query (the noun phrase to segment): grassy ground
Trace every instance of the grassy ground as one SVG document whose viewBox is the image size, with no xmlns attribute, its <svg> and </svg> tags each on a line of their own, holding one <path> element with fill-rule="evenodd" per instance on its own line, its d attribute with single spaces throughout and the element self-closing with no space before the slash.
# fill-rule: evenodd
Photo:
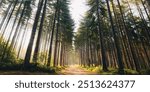
<svg viewBox="0 0 150 92">
<path fill-rule="evenodd" d="M 86 69 L 87 69 L 87 70 L 95 72 L 101 75 L 118 75 L 118 69 L 110 68 L 107 69 L 110 71 L 104 72 L 102 69 L 102 67 L 91 67 L 85 66 L 87 67 L 81 67 Z M 141 70 L 140 73 L 134 70 L 128 69 L 124 69 L 125 71 L 125 75 L 150 75 L 150 69 L 145 70 Z"/>
<path fill-rule="evenodd" d="M 88 66 L 84 67 L 78 66 L 60 67 L 48 67 L 37 64 L 30 64 L 30 66 L 26 67 L 24 67 L 22 63 L 8 63 L 0 62 L 0 75 L 118 75 L 118 70 L 116 69 L 111 68 L 107 69 L 110 71 L 104 72 L 102 69 L 102 67 L 86 67 Z M 150 75 L 150 69 L 145 70 L 141 70 L 139 74 L 137 71 L 128 69 L 125 69 L 125 75 Z"/>
</svg>

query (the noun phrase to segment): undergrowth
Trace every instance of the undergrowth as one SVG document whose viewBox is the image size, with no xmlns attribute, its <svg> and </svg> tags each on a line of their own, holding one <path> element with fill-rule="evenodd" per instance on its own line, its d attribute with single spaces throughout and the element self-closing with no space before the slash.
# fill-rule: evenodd
<svg viewBox="0 0 150 92">
<path fill-rule="evenodd" d="M 118 70 L 119 69 L 112 68 L 108 68 L 108 71 L 106 72 L 102 70 L 102 66 L 96 66 L 98 67 L 93 66 L 91 67 L 85 66 L 81 66 L 81 67 L 86 69 L 87 70 L 98 73 L 98 74 L 103 75 L 119 75 Z M 134 70 L 128 69 L 124 69 L 125 73 L 124 71 L 124 75 L 150 75 L 150 69 L 140 70 L 142 71 L 138 72 Z"/>
</svg>

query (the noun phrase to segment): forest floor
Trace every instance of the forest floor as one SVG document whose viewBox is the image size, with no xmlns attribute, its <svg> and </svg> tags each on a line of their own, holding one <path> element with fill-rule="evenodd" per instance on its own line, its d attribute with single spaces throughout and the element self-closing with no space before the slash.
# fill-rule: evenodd
<svg viewBox="0 0 150 92">
<path fill-rule="evenodd" d="M 1 71 L 0 69 L 0 75 L 50 75 L 50 73 L 40 72 L 35 72 L 21 71 Z M 53 75 L 53 74 L 52 73 L 52 75 Z M 54 75 L 55 75 L 55 74 L 54 73 Z"/>
<path fill-rule="evenodd" d="M 4 71 L 0 70 L 0 75 L 97 75 L 98 73 L 91 71 L 88 70 L 84 68 L 77 66 L 70 66 L 65 68 L 64 68 L 60 70 L 55 73 L 40 72 L 36 72 L 24 71 L 18 71 L 20 70 L 16 71 Z"/>
<path fill-rule="evenodd" d="M 98 73 L 91 71 L 89 71 L 85 69 L 78 66 L 70 66 L 58 72 L 58 74 L 63 75 L 97 75 Z"/>
</svg>

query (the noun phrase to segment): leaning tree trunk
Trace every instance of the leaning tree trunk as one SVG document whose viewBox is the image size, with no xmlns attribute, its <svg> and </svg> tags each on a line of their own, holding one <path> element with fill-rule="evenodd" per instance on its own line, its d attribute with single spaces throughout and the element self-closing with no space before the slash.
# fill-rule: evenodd
<svg viewBox="0 0 150 92">
<path fill-rule="evenodd" d="M 6 19 L 7 21 L 6 21 L 6 25 L 4 25 L 5 20 L 1 22 L 1 26 L 0 26 L 1 27 L 0 29 L 1 30 L 1 34 L 2 34 L 1 39 L 3 36 L 5 32 L 5 30 L 1 30 L 2 27 L 4 25 L 4 29 L 6 29 L 7 26 L 10 21 L 11 18 L 16 7 L 17 6 L 18 0 L 16 0 L 13 6 L 11 4 L 9 8 L 12 10 L 10 11 L 10 14 L 8 13 L 8 15 L 6 15 L 8 17 L 8 19 Z M 13 8 L 11 9 L 11 5 Z M 5 19 L 6 17 L 4 18 Z M 8 11 L 9 12 L 9 11 Z"/>
<path fill-rule="evenodd" d="M 4 12 L 4 16 L 0 24 L 0 32 L 6 19 L 9 14 L 9 10 L 10 11 L 13 4 L 12 2 L 11 5 L 10 3 L 5 13 Z"/>
<path fill-rule="evenodd" d="M 38 59 L 38 55 L 40 43 L 41 35 L 42 35 L 43 25 L 45 18 L 46 12 L 46 8 L 47 0 L 45 0 L 43 11 L 43 12 L 40 25 L 38 34 L 36 43 L 33 57 L 33 62 L 35 62 L 36 63 Z"/>
<path fill-rule="evenodd" d="M 117 1 L 121 15 L 124 28 L 125 28 L 125 32 L 127 36 L 129 42 L 129 46 L 131 51 L 132 57 L 133 55 L 133 60 L 135 64 L 136 71 L 138 71 L 139 73 L 140 69 L 139 61 L 136 55 L 133 47 L 131 35 L 128 31 L 128 29 L 125 22 L 123 14 L 123 9 L 122 11 L 121 5 L 119 0 L 117 0 Z"/>
<path fill-rule="evenodd" d="M 114 42 L 117 50 L 117 55 L 119 70 L 119 74 L 124 74 L 124 70 L 123 59 L 120 45 L 119 40 L 119 39 L 116 34 L 115 28 L 112 16 L 110 9 L 109 2 L 110 1 L 106 0 L 108 11 L 109 16 L 111 24 L 111 26 L 114 38 Z"/>
<path fill-rule="evenodd" d="M 44 0 L 40 0 L 38 6 L 37 12 L 36 13 L 36 17 L 35 17 L 33 26 L 30 40 L 29 44 L 27 48 L 27 51 L 25 56 L 24 63 L 25 67 L 27 67 L 30 63 L 30 61 L 32 50 L 33 45 L 34 41 L 37 28 L 39 19 L 40 17 L 41 12 L 42 8 L 42 7 Z"/>
<path fill-rule="evenodd" d="M 146 15 L 150 22 L 150 17 L 146 7 L 143 0 L 141 0 L 142 5 L 146 14 Z"/>
</svg>

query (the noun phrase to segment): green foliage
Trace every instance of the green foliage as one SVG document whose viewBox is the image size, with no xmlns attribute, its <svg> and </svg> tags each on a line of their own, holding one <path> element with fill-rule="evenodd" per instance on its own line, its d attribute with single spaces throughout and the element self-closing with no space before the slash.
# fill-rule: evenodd
<svg viewBox="0 0 150 92">
<path fill-rule="evenodd" d="M 112 68 L 108 68 L 109 71 L 108 72 L 104 72 L 102 69 L 102 66 L 97 67 L 93 67 L 83 66 L 85 67 L 81 67 L 87 69 L 89 71 L 95 72 L 101 75 L 116 75 L 120 74 L 118 73 L 118 69 Z M 139 73 L 137 71 L 129 69 L 124 69 L 125 73 L 125 75 L 138 75 Z M 143 70 L 142 69 L 141 74 L 150 74 L 150 70 Z"/>
<path fill-rule="evenodd" d="M 64 66 L 56 66 L 58 67 L 54 67 L 52 68 L 56 71 L 60 71 L 68 67 Z"/>
<path fill-rule="evenodd" d="M 24 72 L 22 71 L 35 72 L 42 72 L 51 73 L 55 73 L 55 69 L 53 68 L 44 66 L 39 64 L 35 64 L 33 63 L 28 66 L 29 67 L 24 67 L 24 60 L 22 59 L 17 60 L 15 56 L 15 52 L 13 51 L 11 47 L 9 47 L 5 49 L 6 42 L 5 44 L 4 40 L 0 40 L 0 60 L 2 57 L 3 54 L 4 56 L 4 49 L 5 51 L 5 55 L 3 59 L 4 60 L 0 62 L 0 70 L 5 71 L 20 71 Z"/>
<path fill-rule="evenodd" d="M 10 63 L 17 61 L 16 60 L 15 53 L 9 45 L 6 49 L 6 44 L 3 39 L 0 39 L 0 60 L 2 60 L 1 62 Z M 3 60 L 2 59 L 3 56 Z"/>
<path fill-rule="evenodd" d="M 100 74 L 107 75 L 118 75 L 119 73 L 118 74 L 118 69 L 111 68 L 110 67 L 108 72 L 106 72 L 100 71 Z M 124 69 L 125 72 L 124 75 L 138 75 L 139 73 L 137 71 L 129 69 Z"/>
<path fill-rule="evenodd" d="M 31 72 L 32 73 L 37 72 L 42 73 L 55 74 L 55 68 L 48 67 L 41 65 L 37 64 L 33 64 L 33 63 L 28 66 L 29 67 L 23 67 L 25 66 L 21 63 L 8 63 L 0 62 L 0 70 L 5 71 L 14 71 L 18 72 L 16 71 L 27 72 Z"/>
<path fill-rule="evenodd" d="M 119 74 L 118 71 L 119 73 L 118 69 L 111 68 L 110 67 L 108 72 L 106 72 L 100 71 L 100 74 L 107 75 L 118 75 Z M 137 71 L 129 69 L 124 69 L 125 72 L 124 75 L 138 75 L 139 73 Z"/>
<path fill-rule="evenodd" d="M 22 70 L 24 68 L 20 65 L 22 64 L 16 63 L 9 62 L 9 63 L 4 62 L 0 62 L 0 70 L 5 71 L 11 71 L 18 70 Z"/>
<path fill-rule="evenodd" d="M 128 75 L 138 75 L 139 73 L 137 71 L 129 69 L 125 69 L 125 74 Z"/>
<path fill-rule="evenodd" d="M 150 75 L 150 69 L 145 69 L 147 70 L 142 70 L 141 69 L 140 74 L 145 75 Z"/>
<path fill-rule="evenodd" d="M 87 69 L 89 71 L 100 73 L 100 70 L 102 70 L 102 67 L 100 66 L 95 67 L 93 66 L 94 67 L 84 66 L 85 67 L 81 67 Z"/>
<path fill-rule="evenodd" d="M 37 72 L 44 72 L 51 73 L 55 73 L 55 69 L 50 67 L 44 66 L 39 64 L 35 64 L 33 63 L 31 64 L 27 67 L 23 67 L 23 71 Z"/>
</svg>

